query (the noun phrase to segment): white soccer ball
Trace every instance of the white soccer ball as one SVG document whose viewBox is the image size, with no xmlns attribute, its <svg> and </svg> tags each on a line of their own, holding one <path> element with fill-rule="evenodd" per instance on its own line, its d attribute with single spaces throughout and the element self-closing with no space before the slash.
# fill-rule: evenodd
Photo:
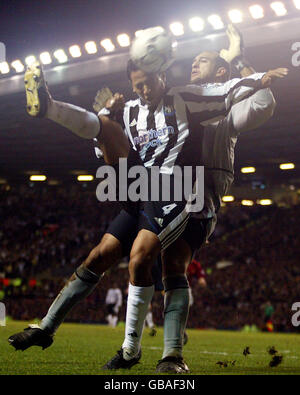
<svg viewBox="0 0 300 395">
<path fill-rule="evenodd" d="M 139 68 L 147 73 L 165 72 L 174 61 L 174 52 L 172 44 L 172 38 L 165 30 L 156 28 L 149 28 L 140 32 L 133 42 L 130 51 L 130 55 L 131 59 Z"/>
</svg>

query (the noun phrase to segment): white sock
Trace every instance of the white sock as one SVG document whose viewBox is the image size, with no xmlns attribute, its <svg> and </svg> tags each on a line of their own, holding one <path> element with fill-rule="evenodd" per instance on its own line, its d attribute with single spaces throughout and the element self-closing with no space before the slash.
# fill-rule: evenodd
<svg viewBox="0 0 300 395">
<path fill-rule="evenodd" d="M 122 348 L 127 350 L 124 350 L 123 355 L 124 359 L 130 359 L 136 356 L 140 348 L 141 339 L 145 320 L 149 305 L 152 299 L 154 292 L 154 285 L 147 287 L 140 287 L 129 284 L 128 297 L 126 318 L 125 339 Z"/>
<path fill-rule="evenodd" d="M 110 326 L 112 322 L 112 316 L 110 313 L 106 318 L 107 321 Z"/>
<path fill-rule="evenodd" d="M 112 318 L 112 327 L 116 327 L 118 322 L 118 318 L 119 317 L 115 316 L 113 317 Z"/>
<path fill-rule="evenodd" d="M 96 114 L 89 112 L 84 109 L 74 105 L 57 101 L 51 100 L 51 102 L 49 103 L 46 117 L 51 120 L 65 127 L 71 131 L 78 136 L 87 139 L 93 139 L 99 134 L 100 130 L 100 122 Z"/>
<path fill-rule="evenodd" d="M 153 315 L 151 311 L 148 311 L 147 315 L 146 316 L 146 322 L 149 328 L 152 328 L 150 329 L 154 328 Z"/>
</svg>

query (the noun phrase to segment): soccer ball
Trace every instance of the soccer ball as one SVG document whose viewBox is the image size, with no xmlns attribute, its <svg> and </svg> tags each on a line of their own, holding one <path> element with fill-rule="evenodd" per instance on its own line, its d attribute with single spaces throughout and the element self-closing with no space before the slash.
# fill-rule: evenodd
<svg viewBox="0 0 300 395">
<path fill-rule="evenodd" d="M 139 68 L 147 73 L 165 72 L 174 61 L 174 52 L 172 44 L 172 38 L 165 30 L 156 28 L 149 28 L 142 31 L 135 39 L 132 44 L 130 51 L 130 55 L 131 59 Z"/>
</svg>

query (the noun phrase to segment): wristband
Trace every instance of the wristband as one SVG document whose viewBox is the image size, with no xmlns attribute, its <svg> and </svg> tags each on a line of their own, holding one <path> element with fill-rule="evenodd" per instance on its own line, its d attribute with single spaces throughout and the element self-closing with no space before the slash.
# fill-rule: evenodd
<svg viewBox="0 0 300 395">
<path fill-rule="evenodd" d="M 244 68 L 248 68 L 252 66 L 250 64 L 243 56 L 239 56 L 235 58 L 234 58 L 232 62 L 230 63 L 238 70 L 236 71 L 241 72 Z"/>
</svg>

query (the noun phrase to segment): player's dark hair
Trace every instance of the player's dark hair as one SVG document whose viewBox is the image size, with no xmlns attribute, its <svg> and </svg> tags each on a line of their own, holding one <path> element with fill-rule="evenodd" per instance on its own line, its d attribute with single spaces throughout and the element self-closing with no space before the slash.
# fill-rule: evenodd
<svg viewBox="0 0 300 395">
<path fill-rule="evenodd" d="M 130 81 L 131 81 L 131 73 L 136 71 L 140 70 L 138 66 L 130 59 L 129 59 L 127 63 L 127 76 Z"/>
<path fill-rule="evenodd" d="M 216 59 L 215 64 L 216 64 L 215 68 L 216 72 L 220 67 L 222 67 L 226 69 L 226 74 L 222 77 L 222 81 L 220 82 L 225 82 L 229 80 L 231 75 L 231 68 L 230 64 L 229 64 L 221 57 L 219 55 Z"/>
</svg>

